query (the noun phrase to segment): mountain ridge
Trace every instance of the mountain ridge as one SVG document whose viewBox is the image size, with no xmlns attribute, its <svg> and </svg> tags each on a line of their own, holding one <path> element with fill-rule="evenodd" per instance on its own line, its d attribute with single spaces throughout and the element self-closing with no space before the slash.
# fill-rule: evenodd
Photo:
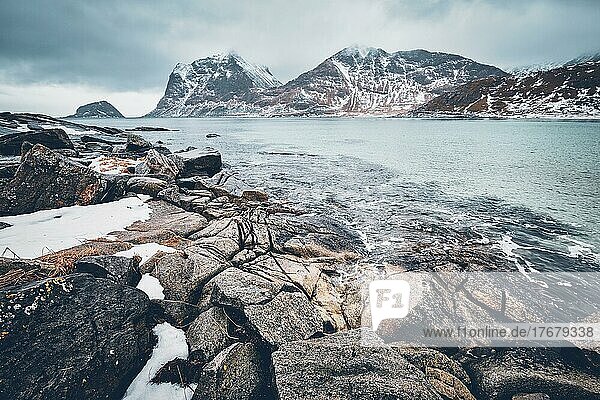
<svg viewBox="0 0 600 400">
<path fill-rule="evenodd" d="M 429 51 L 421 49 L 389 53 L 380 48 L 351 46 L 343 49 L 326 59 L 314 68 L 283 84 L 276 79 L 267 68 L 250 63 L 234 52 L 224 56 L 213 56 L 197 60 L 190 64 L 177 64 L 170 76 L 165 93 L 155 109 L 146 116 L 184 117 L 226 115 L 292 116 L 297 115 L 345 115 L 364 114 L 387 115 L 409 111 L 431 99 L 441 92 L 450 88 L 481 77 L 507 75 L 504 71 L 492 66 L 478 63 L 460 55 Z"/>
</svg>

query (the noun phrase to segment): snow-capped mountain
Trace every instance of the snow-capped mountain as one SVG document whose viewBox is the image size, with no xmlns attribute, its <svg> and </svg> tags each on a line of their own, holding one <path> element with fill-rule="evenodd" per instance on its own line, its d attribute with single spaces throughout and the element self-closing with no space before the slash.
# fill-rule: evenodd
<svg viewBox="0 0 600 400">
<path fill-rule="evenodd" d="M 83 105 L 77 108 L 76 113 L 65 118 L 125 118 L 113 105 L 108 102 L 103 100 Z"/>
<path fill-rule="evenodd" d="M 371 48 L 349 47 L 328 58 L 316 67 L 282 86 L 266 68 L 250 64 L 237 55 L 217 56 L 199 60 L 189 65 L 179 64 L 170 76 L 165 94 L 154 111 L 148 116 L 186 117 L 191 116 L 220 115 L 339 115 L 374 114 L 382 115 L 403 113 L 425 103 L 440 93 L 458 85 L 483 77 L 507 75 L 502 70 L 456 55 L 418 50 L 389 53 L 381 49 Z"/>
<path fill-rule="evenodd" d="M 496 116 L 587 118 L 600 118 L 600 60 L 572 64 L 568 63 L 561 67 L 545 71 L 539 71 L 523 76 L 512 76 L 500 78 L 487 78 L 471 82 L 461 86 L 434 99 L 419 109 L 417 113 L 432 114 L 446 114 Z"/>
<path fill-rule="evenodd" d="M 397 114 L 411 110 L 433 98 L 438 94 L 448 89 L 475 79 L 491 76 L 506 76 L 505 72 L 495 67 L 481 64 L 466 58 L 456 55 L 418 50 L 389 53 L 381 49 L 371 48 L 349 47 L 328 58 L 316 67 L 281 87 L 267 92 L 266 99 L 260 102 L 261 108 L 273 114 Z"/>
<path fill-rule="evenodd" d="M 165 93 L 154 110 L 147 115 L 154 117 L 189 117 L 236 114 L 246 114 L 259 112 L 254 105 L 263 90 L 281 85 L 279 81 L 273 76 L 267 68 L 250 63 L 237 54 L 231 53 L 197 60 L 190 64 L 177 64 L 169 78 Z"/>
</svg>

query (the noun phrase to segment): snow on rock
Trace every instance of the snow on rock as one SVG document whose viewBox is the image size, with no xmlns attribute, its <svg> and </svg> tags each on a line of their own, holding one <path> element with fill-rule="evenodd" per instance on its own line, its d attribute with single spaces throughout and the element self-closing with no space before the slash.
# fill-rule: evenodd
<svg viewBox="0 0 600 400">
<path fill-rule="evenodd" d="M 159 280 L 148 273 L 144 274 L 136 287 L 136 288 L 142 291 L 147 294 L 150 299 L 159 299 L 161 300 L 165 298 L 164 291 L 164 287 L 161 285 Z"/>
<path fill-rule="evenodd" d="M 8 248 L 20 258 L 35 258 L 47 253 L 66 249 L 77 245 L 86 240 L 103 237 L 111 232 L 122 229 L 137 221 L 145 221 L 150 217 L 151 209 L 145 202 L 146 197 L 134 196 L 112 202 L 86 206 L 72 206 L 0 218 L 0 222 L 12 225 L 0 230 L 0 252 Z"/>
<path fill-rule="evenodd" d="M 95 171 L 104 174 L 111 175 L 115 175 L 127 173 L 127 167 L 134 167 L 140 162 L 135 160 L 113 157 L 101 156 L 92 160 L 89 167 Z"/>
<path fill-rule="evenodd" d="M 154 349 L 150 358 L 142 370 L 133 381 L 127 390 L 123 400 L 178 400 L 190 399 L 192 398 L 195 387 L 183 387 L 169 383 L 154 384 L 150 382 L 160 368 L 170 361 L 176 358 L 180 358 L 187 359 L 189 351 L 183 330 L 174 327 L 168 323 L 164 322 L 155 326 L 153 330 L 154 334 L 158 337 L 158 342 Z"/>
<path fill-rule="evenodd" d="M 137 256 L 141 257 L 140 265 L 142 265 L 146 262 L 159 251 L 169 253 L 176 252 L 174 248 L 154 243 L 146 243 L 137 245 L 127 250 L 116 253 L 115 256 L 132 257 Z M 148 273 L 142 275 L 141 279 L 136 287 L 146 293 L 150 299 L 164 299 L 165 297 L 163 291 L 164 289 L 159 280 Z"/>
<path fill-rule="evenodd" d="M 171 253 L 176 251 L 174 248 L 158 244 L 159 243 L 146 243 L 142 244 L 136 245 L 129 249 L 124 251 L 119 252 L 115 254 L 116 256 L 131 257 L 137 256 L 141 257 L 140 265 L 142 265 L 158 252 L 160 251 L 162 252 Z"/>
<path fill-rule="evenodd" d="M 267 68 L 250 63 L 237 54 L 230 53 L 223 55 L 217 55 L 197 60 L 190 64 L 177 64 L 170 76 L 165 93 L 155 109 L 147 116 L 156 117 L 179 117 L 209 115 L 219 115 L 233 113 L 243 114 L 257 112 L 253 102 L 257 95 L 266 89 L 282 85 L 279 81 L 273 76 Z"/>
</svg>

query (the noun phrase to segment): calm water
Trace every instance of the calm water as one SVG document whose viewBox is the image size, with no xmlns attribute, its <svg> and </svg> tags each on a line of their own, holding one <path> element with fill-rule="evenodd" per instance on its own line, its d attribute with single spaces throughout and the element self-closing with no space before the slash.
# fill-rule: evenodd
<svg viewBox="0 0 600 400">
<path fill-rule="evenodd" d="M 225 162 L 245 180 L 268 191 L 272 197 L 297 202 L 307 208 L 329 213 L 353 226 L 369 245 L 372 257 L 377 260 L 407 262 L 406 251 L 423 242 L 432 249 L 467 248 L 479 247 L 502 252 L 509 261 L 521 269 L 573 269 L 600 264 L 600 239 L 600 123 L 588 122 L 512 121 L 460 121 L 381 119 L 222 119 L 157 119 L 105 120 L 103 124 L 123 128 L 143 125 L 173 128 L 179 132 L 143 133 L 148 139 L 163 141 L 172 148 L 211 146 L 221 151 Z M 217 133 L 221 137 L 206 139 L 207 133 Z"/>
</svg>

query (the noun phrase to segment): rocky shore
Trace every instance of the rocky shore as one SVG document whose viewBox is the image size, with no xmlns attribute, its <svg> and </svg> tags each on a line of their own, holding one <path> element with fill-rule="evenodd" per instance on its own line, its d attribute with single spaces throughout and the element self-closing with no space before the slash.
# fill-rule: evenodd
<svg viewBox="0 0 600 400">
<path fill-rule="evenodd" d="M 13 399 L 427 399 L 600 399 L 600 359 L 597 352 L 575 348 L 535 349 L 412 348 L 391 346 L 361 327 L 362 304 L 358 274 L 388 276 L 403 270 L 402 265 L 374 266 L 363 263 L 364 244 L 356 233 L 329 217 L 279 204 L 224 169 L 218 150 L 189 148 L 179 153 L 119 129 L 87 126 L 37 115 L 0 113 L 0 252 L 0 398 Z M 375 346 L 362 346 L 365 335 L 379 343 Z M 489 304 L 475 304 L 484 310 Z"/>
</svg>

